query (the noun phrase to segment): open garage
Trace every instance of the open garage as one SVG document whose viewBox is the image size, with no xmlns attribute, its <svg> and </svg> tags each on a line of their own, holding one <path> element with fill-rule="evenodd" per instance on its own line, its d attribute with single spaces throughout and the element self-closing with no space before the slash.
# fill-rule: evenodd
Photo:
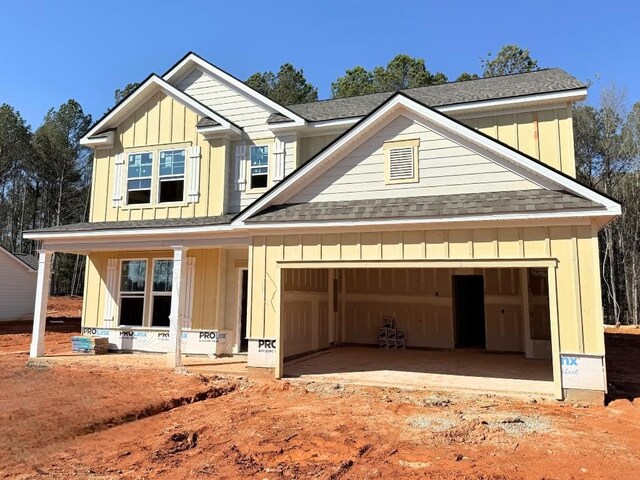
<svg viewBox="0 0 640 480">
<path fill-rule="evenodd" d="M 444 265 L 439 268 L 286 268 L 281 269 L 282 300 L 281 308 L 282 316 L 281 335 L 284 360 L 284 376 L 378 385 L 450 387 L 481 390 L 553 394 L 553 380 L 547 268 L 451 268 Z"/>
</svg>

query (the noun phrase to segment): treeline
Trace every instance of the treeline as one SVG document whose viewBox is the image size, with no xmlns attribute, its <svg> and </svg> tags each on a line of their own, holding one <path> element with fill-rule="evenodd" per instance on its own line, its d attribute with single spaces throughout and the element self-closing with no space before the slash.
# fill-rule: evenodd
<svg viewBox="0 0 640 480">
<path fill-rule="evenodd" d="M 34 132 L 24 121 L 17 110 L 6 104 L 0 106 L 0 244 L 15 252 L 35 253 L 35 244 L 22 239 L 21 232 L 25 230 L 86 221 L 88 216 L 92 152 L 79 145 L 79 140 L 93 122 L 76 101 L 70 100 L 58 108 L 50 110 L 39 127 Z M 605 319 L 609 323 L 638 324 L 640 312 L 640 176 L 639 168 L 640 146 L 640 102 L 631 106 L 622 92 L 613 86 L 604 90 L 597 105 L 576 105 L 573 112 L 576 160 L 579 180 L 623 202 L 623 215 L 600 233 L 601 267 Z M 369 70 L 359 65 L 349 69 L 331 85 L 332 96 L 336 98 L 444 83 L 450 81 L 444 73 L 428 71 L 424 59 L 399 54 L 386 64 Z M 284 105 L 318 100 L 318 89 L 305 78 L 303 70 L 285 62 L 277 72 L 258 72 L 248 78 L 246 83 L 267 96 Z M 455 80 L 462 81 L 484 77 L 532 71 L 540 68 L 528 51 L 516 45 L 506 45 L 494 56 L 489 54 L 480 61 L 480 73 L 462 72 Z M 81 257 L 73 255 L 55 255 L 52 293 L 82 294 L 84 263 Z M 131 93 L 139 84 L 132 83 L 115 91 L 114 99 L 117 103 Z"/>
<path fill-rule="evenodd" d="M 91 174 L 91 150 L 79 145 L 79 141 L 92 122 L 91 116 L 84 113 L 79 103 L 74 100 L 70 100 L 56 109 L 51 109 L 45 116 L 41 125 L 33 132 L 17 110 L 6 104 L 0 105 L 0 244 L 12 252 L 35 253 L 36 245 L 32 242 L 23 240 L 22 231 L 85 221 L 87 217 Z M 66 293 L 81 294 L 84 263 L 77 255 L 55 255 L 53 268 L 52 293 Z"/>
<path fill-rule="evenodd" d="M 622 215 L 600 232 L 600 251 L 604 312 L 606 322 L 638 325 L 640 302 L 640 196 L 640 102 L 634 103 L 630 108 L 625 93 L 613 85 L 602 92 L 598 106 L 576 105 L 573 110 L 576 161 L 579 180 L 613 197 L 622 203 Z"/>
</svg>

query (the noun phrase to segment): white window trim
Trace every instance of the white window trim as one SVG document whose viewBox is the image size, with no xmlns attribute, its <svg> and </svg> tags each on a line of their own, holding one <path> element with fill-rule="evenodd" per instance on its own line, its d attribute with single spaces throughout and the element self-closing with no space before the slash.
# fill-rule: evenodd
<svg viewBox="0 0 640 480">
<path fill-rule="evenodd" d="M 191 175 L 191 169 L 194 168 L 191 164 L 189 153 L 192 148 L 198 148 L 198 155 L 200 154 L 200 150 L 199 146 L 194 146 L 192 141 L 183 142 L 169 143 L 160 145 L 146 146 L 144 150 L 133 148 L 125 148 L 123 154 L 125 157 L 124 167 L 126 171 L 123 176 L 124 178 L 124 199 L 121 208 L 124 210 L 131 210 L 149 208 L 163 208 L 181 206 L 186 206 L 197 201 L 192 201 L 188 199 L 187 192 L 187 182 Z M 180 201 L 159 203 L 159 156 L 161 151 L 170 151 L 172 150 L 185 150 L 185 170 L 183 179 L 184 183 L 183 190 L 183 199 Z M 141 154 L 150 153 L 155 157 L 152 162 L 151 195 L 149 203 L 131 204 L 128 203 L 128 182 L 130 179 L 128 175 L 128 161 L 129 155 Z M 198 169 L 200 159 L 198 157 Z M 145 179 L 150 177 L 140 177 Z"/>
<path fill-rule="evenodd" d="M 121 328 L 143 328 L 147 326 L 147 297 L 149 286 L 148 280 L 149 276 L 149 271 L 148 267 L 150 259 L 138 257 L 139 258 L 123 258 L 119 260 L 118 281 L 118 317 L 117 326 Z M 145 277 L 145 288 L 143 292 L 123 292 L 121 289 L 121 285 L 123 266 L 124 262 L 131 262 L 133 261 L 142 261 L 146 262 Z M 143 301 L 142 325 L 123 325 L 121 322 L 122 302 L 123 294 L 128 297 L 133 298 L 140 298 L 142 295 Z"/>
<path fill-rule="evenodd" d="M 186 182 L 187 174 L 187 167 L 189 162 L 188 151 L 188 147 L 178 147 L 176 148 L 165 148 L 157 150 L 158 156 L 157 183 L 155 204 L 159 206 L 181 204 L 185 203 L 186 192 L 187 188 Z M 177 151 L 181 149 L 184 153 L 184 173 L 181 175 L 183 183 L 183 190 L 182 199 L 169 202 L 160 202 L 160 186 L 163 179 L 178 179 L 179 175 L 162 175 L 160 172 L 160 163 L 161 153 L 166 152 Z"/>
<path fill-rule="evenodd" d="M 152 258 L 152 266 L 150 274 L 151 278 L 150 286 L 149 309 L 149 318 L 147 319 L 147 323 L 150 328 L 168 328 L 170 327 L 154 326 L 153 323 L 154 296 L 165 296 L 172 297 L 172 290 L 167 292 L 163 292 L 155 291 L 153 286 L 154 274 L 155 266 L 158 261 L 169 261 L 173 262 L 173 258 L 165 257 Z M 147 301 L 145 298 L 145 302 Z M 173 290 L 173 284 L 172 287 Z"/>
<path fill-rule="evenodd" d="M 133 208 L 141 208 L 153 204 L 153 196 L 154 174 L 155 170 L 154 165 L 154 150 L 145 150 L 143 151 L 134 151 L 126 152 L 126 156 L 125 167 L 126 171 L 125 188 L 126 195 L 125 198 L 125 205 Z M 151 154 L 151 176 L 146 177 L 137 177 L 129 178 L 129 160 L 131 155 L 141 155 L 144 154 Z M 150 201 L 147 203 L 139 203 L 129 204 L 129 191 L 143 191 L 148 189 L 129 189 L 128 184 L 129 180 L 144 180 L 149 179 L 151 183 L 149 188 L 150 194 Z"/>
<path fill-rule="evenodd" d="M 391 141 L 385 142 L 383 145 L 385 162 L 385 184 L 389 185 L 409 183 L 415 183 L 419 182 L 419 151 L 420 139 L 408 139 L 410 140 Z M 391 151 L 400 148 L 412 148 L 413 164 L 413 173 L 412 177 L 391 179 Z"/>
<path fill-rule="evenodd" d="M 247 190 L 253 193 L 264 192 L 268 190 L 269 188 L 271 176 L 271 150 L 272 152 L 271 144 L 256 144 L 248 146 L 247 151 L 247 166 L 248 170 L 247 181 L 248 186 Z M 265 187 L 252 187 L 252 172 L 254 168 L 264 168 L 264 166 L 251 166 L 251 152 L 253 148 L 259 148 L 261 147 L 267 147 L 267 164 L 266 183 Z"/>
</svg>

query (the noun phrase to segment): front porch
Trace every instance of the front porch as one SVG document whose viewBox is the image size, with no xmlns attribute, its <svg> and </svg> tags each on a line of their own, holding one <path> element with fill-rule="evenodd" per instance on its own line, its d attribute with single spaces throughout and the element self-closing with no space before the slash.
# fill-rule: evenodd
<svg viewBox="0 0 640 480">
<path fill-rule="evenodd" d="M 246 241 L 236 238 L 170 242 L 139 241 L 113 242 L 96 241 L 90 244 L 67 242 L 63 244 L 45 244 L 40 252 L 36 300 L 30 357 L 36 358 L 44 356 L 44 333 L 52 258 L 55 253 L 73 253 L 86 255 L 85 290 L 82 313 L 82 334 L 109 338 L 109 350 L 123 352 L 149 352 L 165 354 L 167 367 L 183 366 L 184 354 L 204 355 L 205 363 L 212 357 L 246 353 L 246 312 L 248 267 Z M 115 360 L 119 362 L 124 358 L 118 355 Z"/>
</svg>

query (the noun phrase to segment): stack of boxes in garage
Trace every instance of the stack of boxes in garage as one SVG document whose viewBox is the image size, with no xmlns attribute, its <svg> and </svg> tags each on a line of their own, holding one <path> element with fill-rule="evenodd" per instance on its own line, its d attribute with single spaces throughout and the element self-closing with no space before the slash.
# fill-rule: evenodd
<svg viewBox="0 0 640 480">
<path fill-rule="evenodd" d="M 406 334 L 405 330 L 396 328 L 396 322 L 394 318 L 390 317 L 384 317 L 383 322 L 383 327 L 379 328 L 379 347 L 389 349 L 406 349 Z"/>
</svg>

